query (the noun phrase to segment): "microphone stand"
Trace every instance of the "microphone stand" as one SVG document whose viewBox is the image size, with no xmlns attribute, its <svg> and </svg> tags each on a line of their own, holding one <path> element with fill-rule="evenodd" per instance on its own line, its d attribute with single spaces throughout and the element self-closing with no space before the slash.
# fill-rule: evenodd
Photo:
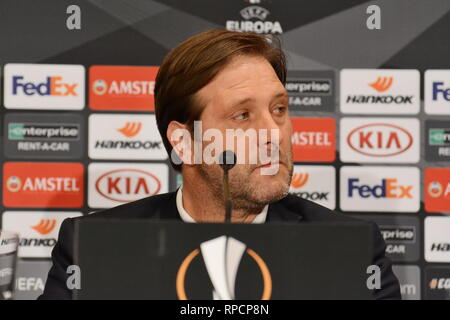
<svg viewBox="0 0 450 320">
<path fill-rule="evenodd" d="M 225 216 L 225 223 L 230 223 L 231 221 L 232 208 L 232 204 L 229 187 L 229 170 L 235 166 L 236 162 L 236 156 L 234 152 L 229 150 L 226 150 L 220 154 L 219 163 L 224 172 L 223 179 L 223 192 L 224 196 Z"/>
<path fill-rule="evenodd" d="M 230 223 L 231 221 L 232 203 L 230 197 L 229 189 L 229 185 L 228 168 L 224 168 L 223 184 L 224 188 L 224 194 L 225 214 L 225 223 Z"/>
</svg>

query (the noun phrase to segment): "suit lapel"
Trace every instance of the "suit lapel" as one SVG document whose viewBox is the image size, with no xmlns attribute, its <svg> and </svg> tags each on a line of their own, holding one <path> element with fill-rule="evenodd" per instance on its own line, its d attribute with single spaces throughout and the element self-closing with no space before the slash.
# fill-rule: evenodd
<svg viewBox="0 0 450 320">
<path fill-rule="evenodd" d="M 269 205 L 268 213 L 266 221 L 269 222 L 298 222 L 302 221 L 304 217 L 302 215 L 298 210 L 294 210 L 294 202 L 290 206 L 289 200 L 287 197 L 277 202 L 273 203 Z"/>
<path fill-rule="evenodd" d="M 159 219 L 168 219 L 173 220 L 182 221 L 181 217 L 178 211 L 176 203 L 176 196 L 178 189 L 177 190 L 177 191 L 169 193 L 170 197 L 164 201 L 164 202 L 154 216 L 154 218 Z"/>
</svg>

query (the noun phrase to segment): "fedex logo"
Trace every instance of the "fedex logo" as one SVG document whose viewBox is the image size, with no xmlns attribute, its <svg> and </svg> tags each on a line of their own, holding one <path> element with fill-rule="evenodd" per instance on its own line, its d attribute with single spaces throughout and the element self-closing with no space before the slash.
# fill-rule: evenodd
<svg viewBox="0 0 450 320">
<path fill-rule="evenodd" d="M 438 100 L 439 96 L 441 96 L 444 100 L 449 101 L 450 101 L 450 87 L 444 87 L 444 83 L 442 82 L 433 82 L 432 85 L 432 100 L 434 101 Z"/>
<path fill-rule="evenodd" d="M 424 101 L 425 111 L 427 114 L 446 115 L 450 115 L 450 70 L 441 69 L 441 70 L 425 70 L 424 97 Z"/>
<path fill-rule="evenodd" d="M 46 77 L 45 82 L 38 83 L 28 82 L 24 80 L 24 76 L 13 76 L 12 81 L 12 94 L 15 95 L 19 94 L 19 92 L 29 96 L 37 94 L 43 96 L 78 96 L 76 91 L 77 83 L 65 83 L 61 76 L 56 76 Z"/>
<path fill-rule="evenodd" d="M 393 167 L 371 166 L 343 166 L 340 172 L 340 202 L 342 211 L 371 212 L 375 211 L 380 212 L 417 212 L 420 207 L 420 170 L 415 167 Z"/>
<path fill-rule="evenodd" d="M 4 104 L 7 109 L 27 109 L 50 110 L 80 110 L 84 108 L 85 100 L 85 68 L 81 65 L 65 65 L 43 64 L 6 64 L 4 68 Z"/>
<path fill-rule="evenodd" d="M 398 179 L 393 178 L 387 179 L 382 179 L 380 184 L 371 186 L 366 184 L 361 184 L 360 179 L 356 178 L 349 178 L 348 181 L 348 197 L 353 197 L 354 194 L 358 194 L 362 198 L 367 198 L 371 197 L 380 198 L 413 198 L 411 191 L 413 187 L 412 185 L 407 186 L 399 185 L 398 183 Z"/>
</svg>

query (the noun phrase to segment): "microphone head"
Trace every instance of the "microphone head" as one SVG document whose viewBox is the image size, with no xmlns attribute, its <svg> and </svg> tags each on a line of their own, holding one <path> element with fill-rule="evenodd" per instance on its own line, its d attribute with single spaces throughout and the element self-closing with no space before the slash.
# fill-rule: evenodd
<svg viewBox="0 0 450 320">
<path fill-rule="evenodd" d="M 229 170 L 232 169 L 235 165 L 237 160 L 236 156 L 234 152 L 230 150 L 226 150 L 222 152 L 219 157 L 219 163 L 221 167 L 225 170 Z"/>
</svg>

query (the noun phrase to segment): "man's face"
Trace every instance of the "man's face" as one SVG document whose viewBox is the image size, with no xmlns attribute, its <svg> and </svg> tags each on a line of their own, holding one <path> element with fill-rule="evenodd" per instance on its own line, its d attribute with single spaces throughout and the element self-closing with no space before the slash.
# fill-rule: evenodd
<svg viewBox="0 0 450 320">
<path fill-rule="evenodd" d="M 288 96 L 286 91 L 269 62 L 262 57 L 250 56 L 237 56 L 209 83 L 195 95 L 205 107 L 201 116 L 203 133 L 210 128 L 219 129 L 225 138 L 227 129 L 257 130 L 264 129 L 268 132 L 266 140 L 259 135 L 251 143 L 248 139 L 244 149 L 237 149 L 237 145 L 232 150 L 240 157 L 242 152 L 247 153 L 245 165 L 239 163 L 229 171 L 230 190 L 234 208 L 239 209 L 246 209 L 259 208 L 271 202 L 277 201 L 287 195 L 292 174 L 292 154 L 291 135 L 292 131 L 291 124 L 288 114 Z M 203 163 L 197 166 L 198 171 L 210 185 L 211 189 L 219 195 L 222 195 L 222 182 L 223 172 L 218 164 L 207 165 Z M 251 151 L 255 152 L 255 148 L 266 153 L 273 156 L 278 155 L 279 163 L 268 164 L 266 159 L 263 163 L 261 158 L 251 164 L 249 155 Z M 271 129 L 278 130 L 279 135 L 278 139 L 271 139 Z M 265 171 L 273 171 L 268 175 L 261 174 Z M 203 142 L 204 149 L 210 142 Z"/>
</svg>

